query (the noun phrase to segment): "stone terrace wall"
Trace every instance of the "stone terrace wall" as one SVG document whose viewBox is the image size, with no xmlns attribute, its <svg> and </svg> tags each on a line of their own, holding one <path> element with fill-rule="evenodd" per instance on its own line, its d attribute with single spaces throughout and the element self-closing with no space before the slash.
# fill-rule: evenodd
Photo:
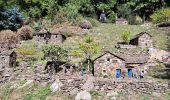
<svg viewBox="0 0 170 100">
<path fill-rule="evenodd" d="M 139 93 L 150 94 L 150 95 L 154 93 L 165 93 L 166 91 L 170 91 L 170 83 L 162 83 L 150 82 L 138 81 L 134 82 L 136 81 L 131 82 L 121 81 L 103 80 L 94 80 L 93 85 L 94 83 L 94 90 L 99 91 L 103 91 L 108 92 L 114 90 L 112 91 L 117 90 L 122 91 L 135 92 Z M 64 84 L 62 88 L 61 88 L 65 93 L 70 92 L 70 91 L 75 89 L 75 88 L 79 90 L 81 90 L 83 85 L 85 84 L 85 80 L 81 79 L 70 79 L 69 81 L 65 79 L 60 79 L 60 81 Z"/>
</svg>

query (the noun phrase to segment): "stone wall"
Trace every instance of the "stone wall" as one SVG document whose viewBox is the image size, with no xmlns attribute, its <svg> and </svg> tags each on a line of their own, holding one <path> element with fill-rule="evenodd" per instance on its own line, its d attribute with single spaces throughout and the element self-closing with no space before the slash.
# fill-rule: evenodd
<svg viewBox="0 0 170 100">
<path fill-rule="evenodd" d="M 106 92 L 118 90 L 119 91 L 123 91 L 134 92 L 147 94 L 152 95 L 154 93 L 162 93 L 160 94 L 167 92 L 165 91 L 170 91 L 170 83 L 159 83 L 155 82 L 139 81 L 122 81 L 116 80 L 118 81 L 112 80 L 108 80 L 110 79 L 104 80 L 106 79 L 98 80 L 95 79 L 93 83 L 94 84 L 94 88 L 93 89 L 97 91 L 102 91 Z M 87 82 L 86 81 L 82 79 L 77 79 L 79 78 L 70 80 L 69 78 L 69 82 L 67 79 L 60 79 L 60 81 L 64 84 L 62 88 L 61 88 L 65 93 L 70 92 L 70 91 L 75 89 L 82 90 L 83 85 Z"/>
</svg>

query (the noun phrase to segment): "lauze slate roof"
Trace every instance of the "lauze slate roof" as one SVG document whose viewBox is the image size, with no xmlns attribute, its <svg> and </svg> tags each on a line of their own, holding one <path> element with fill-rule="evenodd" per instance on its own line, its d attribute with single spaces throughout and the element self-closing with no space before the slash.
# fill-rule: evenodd
<svg viewBox="0 0 170 100">
<path fill-rule="evenodd" d="M 95 59 L 94 61 L 95 61 L 103 56 L 108 53 L 115 56 L 116 57 L 124 61 L 126 62 L 124 63 L 131 64 L 140 64 L 147 63 L 147 62 L 149 59 L 149 55 L 144 53 L 134 54 L 133 53 L 129 54 L 122 54 L 124 53 L 117 54 L 119 53 L 115 54 L 112 53 L 108 51 L 106 52 L 100 56 Z"/>
</svg>

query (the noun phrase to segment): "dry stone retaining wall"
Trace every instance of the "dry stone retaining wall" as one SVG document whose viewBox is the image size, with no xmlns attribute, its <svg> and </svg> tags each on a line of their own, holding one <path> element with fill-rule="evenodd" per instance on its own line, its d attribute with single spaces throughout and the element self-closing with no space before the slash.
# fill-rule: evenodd
<svg viewBox="0 0 170 100">
<path fill-rule="evenodd" d="M 130 82 L 124 81 L 120 81 L 104 80 L 95 80 L 93 84 L 94 84 L 94 90 L 99 91 L 103 91 L 107 92 L 116 90 L 121 91 L 135 92 L 147 94 L 160 93 L 165 93 L 166 91 L 170 91 L 170 83 L 161 83 L 153 82 L 137 81 Z M 62 88 L 61 88 L 64 92 L 68 92 L 76 88 L 77 89 L 81 90 L 83 85 L 85 82 L 85 80 L 81 79 L 74 79 L 70 81 L 69 81 L 65 79 L 60 79 L 60 81 L 64 84 Z"/>
</svg>

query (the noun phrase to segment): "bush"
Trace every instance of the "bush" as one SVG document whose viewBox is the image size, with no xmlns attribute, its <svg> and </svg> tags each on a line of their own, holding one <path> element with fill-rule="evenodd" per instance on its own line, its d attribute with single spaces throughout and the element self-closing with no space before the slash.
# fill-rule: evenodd
<svg viewBox="0 0 170 100">
<path fill-rule="evenodd" d="M 166 9 L 162 9 L 157 11 L 153 14 L 152 13 L 151 17 L 153 23 L 157 23 L 166 22 L 170 20 L 170 8 L 164 8 Z"/>
<path fill-rule="evenodd" d="M 116 19 L 116 15 L 112 10 L 108 15 L 108 22 L 112 22 L 111 23 L 113 22 L 114 23 Z"/>
<path fill-rule="evenodd" d="M 91 29 L 92 27 L 92 23 L 91 25 L 90 21 L 86 20 L 83 20 L 80 25 L 81 28 L 84 29 Z"/>
<path fill-rule="evenodd" d="M 0 42 L 3 43 L 10 43 L 8 44 L 13 43 L 17 43 L 17 40 L 16 35 L 13 31 L 9 30 L 4 30 L 0 32 Z"/>
<path fill-rule="evenodd" d="M 0 11 L 0 30 L 6 29 L 15 30 L 16 30 L 21 27 L 21 26 L 23 22 L 23 17 L 21 13 L 20 13 L 18 8 L 14 7 L 12 9 L 4 10 Z"/>
<path fill-rule="evenodd" d="M 126 32 L 121 33 L 121 36 L 124 41 L 124 42 L 129 43 L 131 37 L 131 33 L 128 31 L 124 31 Z"/>
<path fill-rule="evenodd" d="M 19 48 L 16 49 L 18 50 L 16 50 L 19 55 L 23 55 L 24 56 L 29 55 L 33 55 L 37 52 L 36 47 L 36 46 L 32 44 L 30 45 L 24 45 Z"/>
<path fill-rule="evenodd" d="M 19 39 L 22 40 L 27 40 L 32 39 L 33 35 L 33 31 L 31 27 L 29 26 L 25 26 L 21 27 L 19 30 L 18 28 L 17 34 Z"/>
</svg>

